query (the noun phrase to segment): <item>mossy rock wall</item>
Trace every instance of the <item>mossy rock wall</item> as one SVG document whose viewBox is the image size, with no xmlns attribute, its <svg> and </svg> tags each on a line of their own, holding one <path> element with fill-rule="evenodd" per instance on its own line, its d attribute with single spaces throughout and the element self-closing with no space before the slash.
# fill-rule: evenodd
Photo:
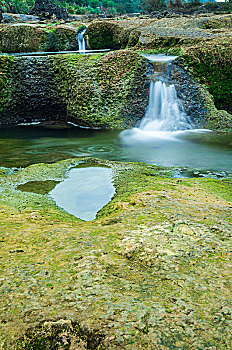
<svg viewBox="0 0 232 350">
<path fill-rule="evenodd" d="M 0 95 L 0 125 L 9 124 L 14 124 L 20 122 L 30 122 L 38 120 L 65 118 L 66 114 L 66 107 L 59 96 L 55 88 L 51 71 L 50 63 L 46 57 L 35 58 L 2 56 L 0 59 L 0 82 L 1 86 Z"/>
<path fill-rule="evenodd" d="M 26 52 L 39 51 L 41 41 L 43 40 L 44 32 L 42 29 L 33 27 L 28 25 L 16 25 L 14 26 L 5 26 L 0 29 L 0 51 L 5 53 Z"/>
<path fill-rule="evenodd" d="M 103 128 L 121 128 L 133 126 L 143 117 L 147 103 L 149 84 L 147 73 L 149 63 L 142 57 L 133 51 L 123 51 L 112 52 L 105 55 L 100 54 L 91 56 L 69 56 L 68 60 L 62 56 L 54 56 L 49 58 L 54 68 L 53 72 L 55 76 L 58 93 L 67 104 L 67 114 L 69 119 L 81 125 L 94 127 L 95 126 Z"/>
<path fill-rule="evenodd" d="M 149 81 L 147 75 L 149 65 L 148 61 L 135 52 L 127 51 L 119 51 L 106 54 L 90 55 L 57 55 L 46 57 L 14 57 L 4 56 L 0 57 L 0 79 L 1 87 L 0 124 L 10 124 L 27 121 L 28 122 L 45 119 L 64 119 L 72 121 L 79 125 L 91 127 L 108 128 L 123 128 L 133 126 L 143 117 L 148 100 Z"/>
<path fill-rule="evenodd" d="M 227 39 L 218 41 L 220 40 L 213 40 L 207 41 L 196 45 L 185 48 L 182 56 L 187 64 L 193 76 L 197 78 L 201 84 L 205 84 L 213 97 L 217 108 L 225 110 L 231 113 L 232 111 L 231 101 L 232 83 L 231 73 L 232 61 L 232 40 Z"/>
<path fill-rule="evenodd" d="M 77 49 L 76 30 L 71 28 L 68 28 L 64 26 L 53 26 L 41 27 L 29 25 L 8 25 L 0 27 L 0 52 L 7 53 L 20 53 L 25 52 L 52 51 L 69 50 L 73 50 Z"/>
<path fill-rule="evenodd" d="M 86 31 L 85 35 L 87 38 L 88 47 L 91 49 L 120 49 L 122 46 L 120 40 L 120 35 L 123 30 L 116 24 L 108 22 L 103 21 L 101 22 L 95 22 L 89 25 Z M 123 45 L 124 47 L 127 45 Z"/>
<path fill-rule="evenodd" d="M 187 114 L 190 115 L 193 121 L 197 127 L 223 131 L 232 131 L 232 117 L 229 113 L 224 110 L 219 110 L 215 107 L 214 100 L 212 96 L 209 92 L 207 88 L 198 83 L 186 69 L 184 60 L 179 58 L 177 61 L 172 64 L 169 68 L 169 76 L 170 80 L 174 81 L 178 96 L 182 100 L 184 108 Z"/>
</svg>

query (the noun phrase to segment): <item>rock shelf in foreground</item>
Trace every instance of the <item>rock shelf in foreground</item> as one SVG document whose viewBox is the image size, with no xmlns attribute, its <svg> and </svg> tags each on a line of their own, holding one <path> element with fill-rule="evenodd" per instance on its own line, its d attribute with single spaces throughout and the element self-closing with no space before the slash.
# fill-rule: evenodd
<svg viewBox="0 0 232 350">
<path fill-rule="evenodd" d="M 116 193 L 112 201 L 101 210 L 96 220 L 92 222 L 84 222 L 58 209 L 47 195 L 37 190 L 44 181 L 43 192 L 47 181 L 61 181 L 67 175 L 67 170 L 81 162 L 88 164 L 88 159 L 76 158 L 49 165 L 45 164 L 32 165 L 9 176 L 3 169 L 0 176 L 1 188 L 0 204 L 2 277 L 1 275 L 1 344 L 4 349 L 99 349 L 187 349 L 231 349 L 231 290 L 228 285 L 232 274 L 229 269 L 231 242 L 231 179 L 176 179 L 171 177 L 172 170 L 139 163 L 95 162 L 113 167 Z M 30 192 L 23 192 L 16 187 L 29 182 L 33 184 Z"/>
</svg>

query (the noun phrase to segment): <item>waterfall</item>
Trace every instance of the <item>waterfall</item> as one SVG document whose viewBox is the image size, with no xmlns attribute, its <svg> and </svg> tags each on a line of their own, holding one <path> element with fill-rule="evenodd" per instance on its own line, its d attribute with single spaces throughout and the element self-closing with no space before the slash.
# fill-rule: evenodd
<svg viewBox="0 0 232 350">
<path fill-rule="evenodd" d="M 86 30 L 86 28 L 84 29 L 80 32 L 78 33 L 77 38 L 78 42 L 78 46 L 79 52 L 80 52 L 84 53 L 85 51 L 85 43 L 84 34 Z"/>
<path fill-rule="evenodd" d="M 187 114 L 183 110 L 181 102 L 178 98 L 174 84 L 169 84 L 160 80 L 158 81 L 151 81 L 150 86 L 149 98 L 149 102 L 145 116 L 142 120 L 140 124 L 139 129 L 143 131 L 168 131 L 187 130 L 192 129 L 193 126 Z"/>
<path fill-rule="evenodd" d="M 151 80 L 150 84 L 149 99 L 149 103 L 144 117 L 141 121 L 138 127 L 127 130 L 121 133 L 122 138 L 125 143 L 130 143 L 136 141 L 148 142 L 156 139 L 171 140 L 177 139 L 177 135 L 184 133 L 187 131 L 193 131 L 194 127 L 188 115 L 184 112 L 181 100 L 177 97 L 177 93 L 174 84 L 170 84 L 163 79 L 155 81 Z"/>
</svg>

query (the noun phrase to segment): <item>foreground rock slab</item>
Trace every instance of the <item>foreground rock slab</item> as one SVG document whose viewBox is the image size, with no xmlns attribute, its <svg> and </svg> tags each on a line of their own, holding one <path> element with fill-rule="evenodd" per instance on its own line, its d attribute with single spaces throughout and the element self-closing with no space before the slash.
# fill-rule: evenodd
<svg viewBox="0 0 232 350">
<path fill-rule="evenodd" d="M 1 275 L 1 345 L 3 349 L 200 349 L 231 349 L 231 308 L 230 269 L 232 190 L 232 179 L 182 179 L 172 178 L 172 170 L 143 164 L 106 162 L 86 158 L 80 159 L 76 158 L 49 165 L 45 164 L 33 165 L 17 171 L 1 169 L 0 218 L 2 277 Z M 84 222 L 60 210 L 47 195 L 53 185 L 66 177 L 68 169 L 78 166 L 87 166 L 91 163 L 102 164 L 112 167 L 114 173 L 115 197 L 99 213 L 97 219 L 92 222 Z"/>
</svg>

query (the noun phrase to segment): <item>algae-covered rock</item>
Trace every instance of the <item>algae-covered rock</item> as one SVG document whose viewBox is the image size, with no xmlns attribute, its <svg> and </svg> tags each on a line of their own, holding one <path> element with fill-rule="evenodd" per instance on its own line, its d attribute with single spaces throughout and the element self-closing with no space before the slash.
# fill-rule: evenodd
<svg viewBox="0 0 232 350">
<path fill-rule="evenodd" d="M 26 25 L 18 24 L 16 25 L 6 25 L 0 28 L 0 51 L 4 53 L 17 53 L 26 52 L 49 51 L 74 50 L 77 48 L 76 37 L 76 31 L 75 29 L 60 25 L 61 26 L 51 26 L 43 27 L 31 25 Z"/>
<path fill-rule="evenodd" d="M 0 125 L 9 124 L 13 124 L 21 122 L 30 122 L 36 120 L 52 120 L 64 118 L 66 111 L 65 106 L 59 97 L 53 83 L 53 76 L 50 69 L 49 61 L 44 57 L 37 58 L 25 57 L 1 56 L 0 61 Z"/>
<path fill-rule="evenodd" d="M 100 22 L 95 22 L 89 25 L 86 31 L 85 36 L 87 37 L 88 47 L 92 49 L 117 49 L 121 48 L 120 38 L 121 28 L 117 25 L 113 23 L 104 21 Z"/>
<path fill-rule="evenodd" d="M 232 17 L 230 16 L 224 16 L 220 17 L 216 17 L 203 19 L 199 26 L 200 28 L 205 29 L 216 29 L 227 28 L 231 28 L 232 26 Z"/>
<path fill-rule="evenodd" d="M 53 26 L 46 30 L 43 39 L 40 46 L 40 50 L 43 51 L 47 52 L 52 51 L 54 52 L 59 51 L 72 51 L 77 49 L 77 41 L 76 37 L 78 32 L 74 29 L 69 27 L 63 26 L 59 25 L 61 26 Z"/>
<path fill-rule="evenodd" d="M 232 81 L 231 77 L 232 55 L 232 43 L 231 39 L 216 39 L 208 41 L 204 41 L 196 45 L 187 47 L 183 50 L 182 56 L 189 67 L 193 75 L 198 79 L 201 84 L 205 84 L 212 95 L 214 99 L 216 107 L 219 109 L 223 109 L 229 112 L 232 112 L 231 101 Z"/>
<path fill-rule="evenodd" d="M 137 30 L 134 30 L 130 31 L 130 32 L 128 40 L 128 45 L 129 47 L 133 47 L 136 46 L 139 41 L 139 40 L 141 33 L 141 32 Z"/>
<path fill-rule="evenodd" d="M 44 36 L 44 31 L 40 28 L 29 25 L 8 25 L 0 28 L 0 51 L 6 53 L 24 52 L 28 52 L 39 51 L 41 42 Z"/>
<path fill-rule="evenodd" d="M 206 85 L 201 85 L 197 79 L 193 77 L 191 73 L 186 65 L 186 61 L 179 57 L 174 63 L 169 66 L 168 73 L 170 80 L 175 82 L 175 86 L 177 91 L 178 97 L 180 97 L 182 101 L 185 110 L 188 115 L 190 115 L 195 125 L 201 128 L 203 127 L 208 129 L 224 131 L 232 131 L 232 115 L 224 110 L 218 110 L 215 106 L 215 102 L 213 97 L 210 93 Z"/>
<path fill-rule="evenodd" d="M 113 168 L 113 179 L 116 189 L 115 196 L 107 206 L 102 209 L 95 221 L 83 222 L 57 207 L 48 195 L 33 189 L 32 181 L 61 181 L 66 178 L 69 170 L 81 164 L 92 164 L 93 159 L 75 158 L 52 164 L 35 164 L 8 175 L 0 174 L 0 236 L 1 244 L 0 251 L 2 263 L 0 286 L 1 331 L 0 342 L 3 349 L 19 350 L 38 349 L 48 350 L 53 349 L 127 349 L 202 350 L 215 348 L 220 350 L 231 349 L 231 272 L 229 265 L 231 258 L 231 219 L 232 183 L 230 177 L 220 180 L 201 178 L 186 179 L 170 177 L 171 170 L 141 163 L 123 163 L 94 160 L 97 165 L 103 164 Z M 30 182 L 32 192 L 22 192 L 19 186 Z"/>
<path fill-rule="evenodd" d="M 149 64 L 143 57 L 134 52 L 124 50 L 103 55 L 85 56 L 71 56 L 67 58 L 55 56 L 49 59 L 52 63 L 58 93 L 67 105 L 67 112 L 68 118 L 77 124 L 90 127 L 111 128 L 123 128 L 135 125 L 143 117 L 147 103 L 149 84 L 147 75 L 147 71 Z"/>
</svg>

